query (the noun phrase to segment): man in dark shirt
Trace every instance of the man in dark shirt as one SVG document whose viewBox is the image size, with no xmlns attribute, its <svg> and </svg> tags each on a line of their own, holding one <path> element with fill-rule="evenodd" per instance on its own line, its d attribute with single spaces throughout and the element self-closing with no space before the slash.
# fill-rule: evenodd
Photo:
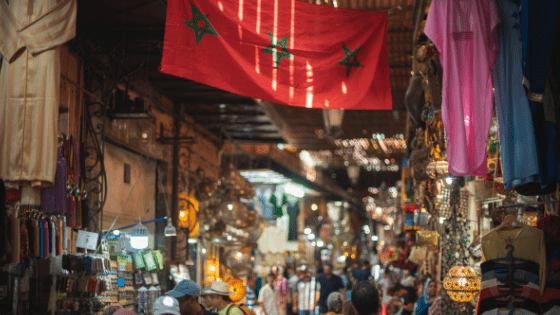
<svg viewBox="0 0 560 315">
<path fill-rule="evenodd" d="M 369 279 L 371 275 L 371 266 L 368 261 L 364 261 L 362 265 L 362 268 L 363 269 L 354 271 L 352 276 L 359 282 L 369 280 Z"/>
<path fill-rule="evenodd" d="M 324 273 L 317 276 L 316 281 L 317 285 L 315 302 L 316 306 L 319 306 L 319 313 L 324 314 L 328 312 L 327 303 L 327 298 L 329 294 L 336 291 L 340 291 L 343 297 L 347 296 L 346 295 L 346 291 L 342 279 L 332 273 L 332 263 L 326 262 L 323 267 Z M 312 308 L 315 309 L 315 306 Z"/>
</svg>

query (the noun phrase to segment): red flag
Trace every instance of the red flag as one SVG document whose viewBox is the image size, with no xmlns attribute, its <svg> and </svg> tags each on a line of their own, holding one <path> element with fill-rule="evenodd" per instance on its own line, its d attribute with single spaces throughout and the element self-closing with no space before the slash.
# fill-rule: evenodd
<svg viewBox="0 0 560 315">
<path fill-rule="evenodd" d="M 379 110 L 392 109 L 392 104 L 387 47 L 387 14 L 383 12 L 361 11 L 311 4 L 293 0 L 169 0 L 168 5 L 163 56 L 161 68 L 162 72 L 196 81 L 238 94 L 269 101 L 301 107 Z"/>
</svg>

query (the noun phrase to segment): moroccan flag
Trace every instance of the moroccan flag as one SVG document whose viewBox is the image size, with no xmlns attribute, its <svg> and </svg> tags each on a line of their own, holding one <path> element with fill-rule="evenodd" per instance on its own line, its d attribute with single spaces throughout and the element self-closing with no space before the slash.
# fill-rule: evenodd
<svg viewBox="0 0 560 315">
<path fill-rule="evenodd" d="M 387 14 L 383 12 L 359 11 L 306 3 L 294 0 L 168 0 L 163 57 L 161 68 L 162 72 L 199 82 L 241 95 L 283 104 L 312 108 L 332 108 L 373 110 L 392 109 L 392 104 L 387 47 Z"/>
</svg>

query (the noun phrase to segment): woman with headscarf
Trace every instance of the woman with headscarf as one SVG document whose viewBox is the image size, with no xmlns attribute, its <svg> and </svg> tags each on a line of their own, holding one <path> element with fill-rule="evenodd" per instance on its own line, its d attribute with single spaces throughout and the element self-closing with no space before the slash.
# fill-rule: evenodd
<svg viewBox="0 0 560 315">
<path fill-rule="evenodd" d="M 415 315 L 428 315 L 428 311 L 430 307 L 433 303 L 436 297 L 437 293 L 437 284 L 435 280 L 429 279 L 425 283 L 423 293 L 423 297 L 419 298 L 417 301 L 416 311 Z"/>
<path fill-rule="evenodd" d="M 328 312 L 324 315 L 341 315 L 342 313 L 344 303 L 344 299 L 341 293 L 339 292 L 333 292 L 328 295 L 327 300 L 327 304 Z"/>
</svg>

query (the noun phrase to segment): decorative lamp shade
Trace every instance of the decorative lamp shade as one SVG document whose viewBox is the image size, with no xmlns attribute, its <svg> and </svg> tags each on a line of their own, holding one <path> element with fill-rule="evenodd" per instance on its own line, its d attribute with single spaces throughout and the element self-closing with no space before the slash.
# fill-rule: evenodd
<svg viewBox="0 0 560 315">
<path fill-rule="evenodd" d="M 197 201 L 194 196 L 194 191 L 189 194 L 185 192 L 178 193 L 178 206 L 179 208 L 178 227 L 186 229 L 190 232 L 195 229 L 197 224 L 196 215 L 199 210 L 199 206 Z M 188 236 L 196 236 L 196 234 Z"/>
<path fill-rule="evenodd" d="M 138 223 L 138 224 L 133 227 L 132 227 L 130 235 L 131 239 L 131 247 L 135 249 L 143 249 L 147 248 L 149 244 L 148 233 L 148 229 L 144 227 L 141 223 Z"/>
<path fill-rule="evenodd" d="M 229 296 L 234 303 L 242 302 L 245 297 L 246 291 L 246 287 L 242 280 L 241 280 L 237 278 L 230 278 L 225 281 L 229 284 L 229 291 L 234 294 Z"/>
<path fill-rule="evenodd" d="M 218 277 L 219 279 L 219 260 L 215 257 L 210 257 L 207 262 L 206 269 L 207 277 L 209 281 L 215 281 Z"/>
<path fill-rule="evenodd" d="M 224 199 L 220 204 L 217 209 L 218 211 L 218 215 L 223 222 L 236 228 L 244 229 L 252 225 L 255 221 L 255 213 L 249 210 L 246 204 L 240 201 L 239 199 L 232 195 L 227 195 Z"/>
<path fill-rule="evenodd" d="M 444 288 L 452 300 L 459 302 L 469 302 L 474 298 L 480 289 L 481 281 L 477 278 L 474 268 L 467 266 L 454 266 L 449 270 L 448 275 L 444 280 Z"/>
</svg>

